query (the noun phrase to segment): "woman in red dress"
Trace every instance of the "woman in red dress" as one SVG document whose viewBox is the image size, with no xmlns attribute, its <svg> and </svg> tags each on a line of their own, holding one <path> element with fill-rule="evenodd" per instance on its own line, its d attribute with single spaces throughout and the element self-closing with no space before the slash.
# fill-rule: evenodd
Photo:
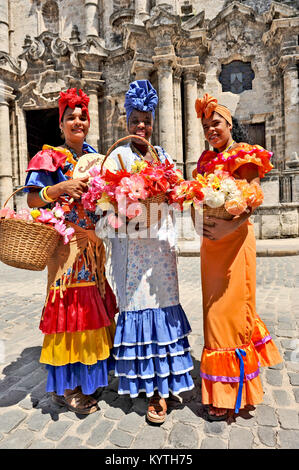
<svg viewBox="0 0 299 470">
<path fill-rule="evenodd" d="M 89 96 L 75 88 L 61 94 L 59 104 L 59 124 L 65 139 L 65 144 L 57 148 L 46 145 L 30 160 L 27 172 L 26 185 L 32 186 L 28 194 L 28 207 L 52 207 L 57 201 L 64 207 L 66 221 L 76 231 L 70 244 L 64 246 L 62 241 L 48 264 L 48 293 L 39 327 L 45 335 L 40 360 L 48 369 L 47 392 L 51 392 L 54 401 L 77 413 L 88 414 L 98 410 L 96 399 L 91 396 L 97 389 L 108 384 L 108 362 L 113 342 L 115 327 L 116 299 L 105 277 L 104 268 L 105 257 L 103 243 L 94 235 L 94 227 L 97 220 L 93 214 L 84 210 L 80 200 L 81 195 L 87 188 L 87 178 L 73 178 L 73 172 L 82 155 L 96 151 L 84 141 L 90 126 L 88 108 Z"/>
</svg>

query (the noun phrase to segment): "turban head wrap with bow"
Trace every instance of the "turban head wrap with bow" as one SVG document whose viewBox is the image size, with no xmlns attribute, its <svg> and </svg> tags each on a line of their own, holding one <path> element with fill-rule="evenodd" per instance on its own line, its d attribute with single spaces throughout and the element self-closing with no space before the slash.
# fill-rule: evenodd
<svg viewBox="0 0 299 470">
<path fill-rule="evenodd" d="M 78 93 L 76 88 L 72 88 L 60 93 L 60 97 L 58 102 L 59 108 L 59 124 L 61 121 L 65 110 L 68 106 L 73 109 L 77 106 L 80 106 L 87 116 L 89 122 L 90 122 L 90 118 L 88 110 L 89 97 L 79 88 Z"/>
<path fill-rule="evenodd" d="M 127 92 L 125 96 L 125 101 L 124 105 L 126 110 L 127 118 L 127 123 L 133 110 L 135 109 L 146 112 L 151 112 L 154 119 L 155 115 L 155 109 L 157 105 L 158 101 L 158 96 L 156 91 L 148 80 L 138 80 L 131 83 Z"/>
<path fill-rule="evenodd" d="M 217 112 L 220 115 L 225 118 L 230 125 L 232 125 L 232 117 L 230 111 L 225 106 L 218 104 L 217 99 L 210 95 L 206 93 L 202 99 L 196 99 L 195 108 L 197 113 L 197 117 L 203 119 L 203 117 L 208 118 L 212 115 L 213 112 Z"/>
</svg>

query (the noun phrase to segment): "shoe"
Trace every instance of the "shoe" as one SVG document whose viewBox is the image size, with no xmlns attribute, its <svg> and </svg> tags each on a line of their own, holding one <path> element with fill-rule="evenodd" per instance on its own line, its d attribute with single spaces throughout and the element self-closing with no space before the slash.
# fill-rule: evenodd
<svg viewBox="0 0 299 470">
<path fill-rule="evenodd" d="M 211 405 L 209 405 L 208 412 L 208 420 L 211 421 L 222 421 L 227 420 L 228 416 L 228 410 L 225 410 L 224 414 L 218 415 L 211 413 L 211 411 L 217 409 L 218 408 Z"/>
<path fill-rule="evenodd" d="M 147 413 L 147 420 L 153 423 L 161 424 L 165 421 L 166 417 L 167 407 L 166 400 L 158 395 L 156 393 L 152 398 L 151 396 L 149 403 Z"/>
<path fill-rule="evenodd" d="M 52 394 L 52 398 L 53 402 L 62 406 L 66 406 L 69 410 L 74 412 L 78 414 L 88 415 L 95 412 L 99 410 L 98 404 L 92 404 L 85 406 L 90 398 L 88 395 L 84 395 L 81 391 L 75 391 L 66 397 L 63 395 L 57 395 L 54 391 Z M 75 406 L 71 404 L 74 399 L 75 403 Z"/>
</svg>

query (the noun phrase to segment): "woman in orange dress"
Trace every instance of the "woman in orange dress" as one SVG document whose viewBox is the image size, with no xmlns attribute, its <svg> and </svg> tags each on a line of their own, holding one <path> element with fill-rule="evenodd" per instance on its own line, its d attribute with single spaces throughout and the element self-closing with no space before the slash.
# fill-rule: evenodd
<svg viewBox="0 0 299 470">
<path fill-rule="evenodd" d="M 247 405 L 255 405 L 263 401 L 263 390 L 259 374 L 259 366 L 271 366 L 280 363 L 282 359 L 265 325 L 256 313 L 255 301 L 256 277 L 256 246 L 253 225 L 249 220 L 252 211 L 248 210 L 230 220 L 209 217 L 209 225 L 203 223 L 203 240 L 201 250 L 201 268 L 205 343 L 201 359 L 202 403 L 210 406 L 208 410 L 210 419 L 225 419 L 228 414 L 236 413 Z M 206 140 L 213 146 L 214 150 L 203 152 L 193 173 L 208 174 L 220 169 L 229 172 L 233 177 L 259 183 L 260 179 L 273 168 L 269 160 L 272 154 L 260 146 L 234 142 L 232 135 L 232 117 L 228 109 L 218 103 L 215 98 L 205 94 L 202 100 L 197 99 L 195 105 L 197 116 L 201 119 Z"/>
</svg>

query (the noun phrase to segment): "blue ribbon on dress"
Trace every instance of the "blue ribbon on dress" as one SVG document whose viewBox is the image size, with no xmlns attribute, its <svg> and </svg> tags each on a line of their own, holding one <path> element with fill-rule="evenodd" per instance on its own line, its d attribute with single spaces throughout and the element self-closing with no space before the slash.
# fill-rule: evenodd
<svg viewBox="0 0 299 470">
<path fill-rule="evenodd" d="M 239 358 L 240 364 L 240 379 L 238 392 L 237 399 L 235 407 L 235 413 L 238 413 L 241 405 L 242 395 L 243 386 L 244 380 L 244 363 L 243 358 L 242 356 L 246 357 L 246 352 L 242 349 L 238 348 L 237 347 L 235 351 L 238 358 Z"/>
</svg>

